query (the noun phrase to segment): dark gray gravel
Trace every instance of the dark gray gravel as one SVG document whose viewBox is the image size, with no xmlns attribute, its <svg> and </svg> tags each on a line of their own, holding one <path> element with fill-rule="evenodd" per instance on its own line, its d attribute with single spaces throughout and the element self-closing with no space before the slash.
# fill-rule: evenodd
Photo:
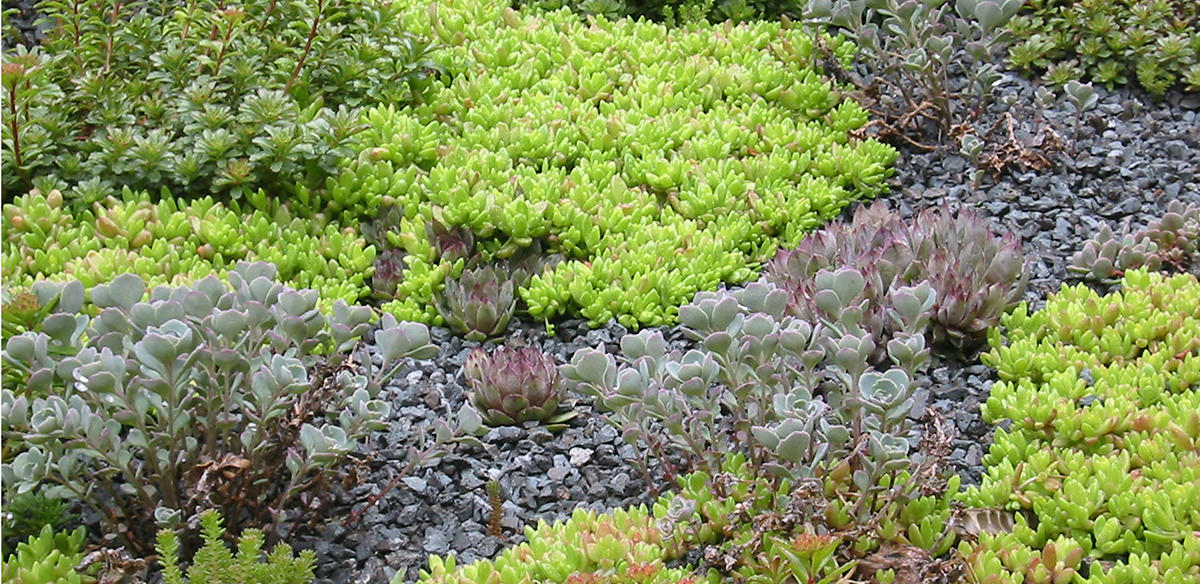
<svg viewBox="0 0 1200 584">
<path fill-rule="evenodd" d="M 456 554 L 461 562 L 493 556 L 504 547 L 522 541 L 524 526 L 566 517 L 581 506 L 599 511 L 651 502 L 670 485 L 657 465 L 650 466 L 651 486 L 635 464 L 642 454 L 620 439 L 619 431 L 581 399 L 574 404 L 580 415 L 558 434 L 533 425 L 490 429 L 482 438 L 485 449 L 457 444 L 450 455 L 417 469 L 370 506 L 366 498 L 377 495 L 408 462 L 408 449 L 435 418 L 458 410 L 467 399 L 459 370 L 470 349 L 480 344 L 452 337 L 446 329 L 435 328 L 432 333 L 441 353 L 433 360 L 420 362 L 399 373 L 382 395 L 394 407 L 390 429 L 375 434 L 359 452 L 369 457 L 370 474 L 355 487 L 337 494 L 337 503 L 323 515 L 331 518 L 319 533 L 297 533 L 288 538 L 294 545 L 313 548 L 319 555 L 318 582 L 387 582 L 400 570 L 405 580 L 414 580 L 430 554 Z M 512 327 L 563 363 L 577 350 L 601 346 L 613 353 L 626 329 L 615 324 L 592 331 L 581 320 L 560 324 L 553 338 L 531 322 Z M 501 485 L 503 513 L 501 536 L 487 533 L 491 508 L 484 485 L 494 479 Z M 341 523 L 354 510 L 361 512 L 361 520 L 347 527 Z M 676 331 L 667 338 L 674 349 L 685 347 Z"/>
<path fill-rule="evenodd" d="M 346 513 L 384 485 L 402 465 L 412 426 L 432 419 L 426 396 L 457 409 L 465 398 L 457 370 L 470 345 L 446 336 L 439 359 L 417 365 L 391 395 L 396 413 L 392 429 L 375 436 L 365 451 L 373 452 L 373 474 L 330 511 L 331 521 L 322 533 L 293 536 L 293 543 L 318 550 L 318 582 L 386 582 L 400 571 L 402 580 L 414 581 L 428 554 L 456 553 L 461 563 L 491 556 L 521 540 L 520 527 L 567 517 L 577 506 L 604 509 L 653 501 L 647 484 L 631 462 L 639 457 L 585 401 L 577 405 L 583 414 L 558 436 L 536 429 L 500 429 L 484 437 L 492 451 L 462 450 L 402 482 L 350 528 L 339 525 Z M 1032 144 L 1052 130 L 1063 140 L 1060 153 L 1033 146 L 1028 150 L 1043 154 L 1054 164 L 1038 171 L 1015 164 L 995 177 L 979 170 L 954 148 L 930 153 L 904 148 L 888 196 L 881 197 L 907 217 L 934 204 L 973 208 L 998 228 L 1019 232 L 1030 260 L 1031 278 L 1026 298 L 1035 309 L 1065 282 L 1074 284 L 1064 265 L 1101 224 L 1141 226 L 1161 215 L 1172 198 L 1200 204 L 1200 119 L 1183 96 L 1173 94 L 1158 102 L 1134 90 L 1100 90 L 1099 106 L 1079 117 L 1065 101 L 1039 99 L 1031 82 L 1015 76 L 1004 80 L 1000 99 L 978 124 L 986 127 L 1011 115 L 1016 139 Z M 992 431 L 977 413 L 996 376 L 976 360 L 941 360 L 920 381 L 914 418 L 933 407 L 952 423 L 957 433 L 948 465 L 969 484 L 979 482 Z M 602 344 L 613 352 L 624 330 L 616 325 L 592 331 L 577 322 L 559 326 L 558 337 L 548 339 L 538 325 L 520 325 L 527 336 L 565 363 L 576 349 Z M 489 508 L 483 485 L 490 477 L 500 480 L 504 495 L 504 540 L 485 533 Z M 680 343 L 677 329 L 666 333 Z"/>
</svg>

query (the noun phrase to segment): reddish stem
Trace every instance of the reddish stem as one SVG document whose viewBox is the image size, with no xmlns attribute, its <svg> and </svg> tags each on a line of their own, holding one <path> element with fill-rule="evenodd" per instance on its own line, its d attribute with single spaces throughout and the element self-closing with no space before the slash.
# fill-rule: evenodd
<svg viewBox="0 0 1200 584">
<path fill-rule="evenodd" d="M 17 89 L 15 83 L 10 89 L 9 103 L 10 107 L 9 123 L 13 138 L 13 147 L 16 166 L 20 173 L 24 164 L 19 139 L 17 107 L 16 101 L 17 99 Z"/>
<path fill-rule="evenodd" d="M 231 38 L 234 27 L 235 26 L 233 22 L 228 22 L 227 29 L 221 47 L 216 59 L 212 77 L 216 78 L 219 77 L 219 71 L 221 67 L 224 55 Z"/>
<path fill-rule="evenodd" d="M 209 41 L 214 40 L 217 36 L 219 29 L 217 25 L 214 25 L 210 32 Z M 221 12 L 225 10 L 226 6 L 226 0 L 221 0 L 216 10 L 217 12 Z"/>
<path fill-rule="evenodd" d="M 122 5 L 119 0 L 114 2 L 111 20 L 110 21 L 110 27 L 107 38 L 104 69 L 107 71 L 111 70 L 111 63 L 114 50 L 114 37 L 113 30 L 117 25 L 119 18 L 120 10 Z"/>
<path fill-rule="evenodd" d="M 269 19 L 273 13 L 277 5 L 277 0 L 271 0 L 267 10 L 266 11 L 260 24 L 258 31 L 261 32 L 265 29 L 269 21 Z"/>
<path fill-rule="evenodd" d="M 324 0 L 318 0 L 316 11 L 310 31 L 302 54 L 291 74 L 285 88 L 285 93 L 290 91 L 304 64 L 311 49 L 311 46 L 315 38 L 319 24 L 323 15 Z"/>
</svg>

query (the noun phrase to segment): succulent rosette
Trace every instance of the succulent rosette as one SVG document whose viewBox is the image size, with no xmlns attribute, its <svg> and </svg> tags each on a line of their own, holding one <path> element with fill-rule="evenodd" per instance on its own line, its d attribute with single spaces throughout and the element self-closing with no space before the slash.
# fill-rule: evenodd
<svg viewBox="0 0 1200 584">
<path fill-rule="evenodd" d="M 985 220 L 970 209 L 927 208 L 908 225 L 882 201 L 858 208 L 851 223 L 835 223 L 805 237 L 794 250 L 782 250 L 767 266 L 765 278 L 790 294 L 788 310 L 793 316 L 812 322 L 849 317 L 879 342 L 870 360 L 879 364 L 888 357 L 882 347 L 899 334 L 928 334 L 933 343 L 951 351 L 969 352 L 986 342 L 986 331 L 998 323 L 1001 315 L 1018 303 L 1024 295 L 1028 278 L 1020 240 L 1015 233 L 993 234 Z M 917 286 L 926 281 L 937 294 L 927 321 L 922 319 L 921 330 L 908 330 L 916 321 L 897 319 L 889 313 L 895 292 L 907 286 Z M 864 283 L 851 294 L 838 292 L 843 307 L 854 307 L 850 312 L 833 314 L 821 306 L 822 288 L 819 272 L 855 271 Z"/>
<path fill-rule="evenodd" d="M 933 342 L 967 351 L 986 342 L 986 331 L 998 323 L 1002 314 L 1019 303 L 1026 289 L 1028 274 L 1025 269 L 1025 259 L 1019 238 L 1011 232 L 996 237 L 981 217 L 967 208 L 953 214 L 940 209 L 927 209 L 916 218 L 910 231 L 914 258 L 924 268 L 922 276 L 930 282 L 938 293 L 931 317 Z"/>
<path fill-rule="evenodd" d="M 504 270 L 490 266 L 465 269 L 458 280 L 447 278 L 443 291 L 437 296 L 436 307 L 448 328 L 470 340 L 481 341 L 497 336 L 505 330 L 516 308 L 516 300 L 513 281 Z"/>
<path fill-rule="evenodd" d="M 442 215 L 440 208 L 434 207 L 433 220 L 425 223 L 426 236 L 431 243 L 435 254 L 438 259 L 451 262 L 470 257 L 475 251 L 475 242 L 473 234 L 467 227 L 453 227 L 447 224 Z"/>
<path fill-rule="evenodd" d="M 565 389 L 554 359 L 535 347 L 499 347 L 491 355 L 479 347 L 471 351 L 463 367 L 464 378 L 471 389 L 469 401 L 488 426 L 516 425 L 529 421 L 560 423 L 574 417 L 574 412 L 556 416 L 556 411 L 565 396 Z"/>
<path fill-rule="evenodd" d="M 397 249 L 385 249 L 376 256 L 374 263 L 374 272 L 371 278 L 371 288 L 375 297 L 384 300 L 390 300 L 395 298 L 398 285 L 402 281 L 404 272 L 403 250 Z"/>
</svg>

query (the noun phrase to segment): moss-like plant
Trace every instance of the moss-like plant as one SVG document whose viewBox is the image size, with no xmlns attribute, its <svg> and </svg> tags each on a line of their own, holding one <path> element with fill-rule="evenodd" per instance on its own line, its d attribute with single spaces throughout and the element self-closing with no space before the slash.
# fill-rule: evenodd
<svg viewBox="0 0 1200 584">
<path fill-rule="evenodd" d="M 1020 14 L 1011 21 L 1009 28 L 1017 40 L 1009 49 L 1009 62 L 1016 67 L 1047 72 L 1048 79 L 1057 85 L 1079 78 L 1071 76 L 1085 73 L 1094 81 L 1111 87 L 1136 82 L 1151 93 L 1160 95 L 1179 84 L 1191 91 L 1200 91 L 1200 9 L 1193 0 L 1028 0 Z"/>
<path fill-rule="evenodd" d="M 193 556 L 191 565 L 185 570 L 180 566 L 179 537 L 171 530 L 160 530 L 157 537 L 156 550 L 163 568 L 163 583 L 168 584 L 208 583 L 215 584 L 306 584 L 312 581 L 315 558 L 313 550 L 304 550 L 295 558 L 291 548 L 287 543 L 278 543 L 265 557 L 263 552 L 264 536 L 260 529 L 246 529 L 240 534 L 234 554 L 228 549 L 223 539 L 225 530 L 220 512 L 209 510 L 200 515 L 201 534 L 204 544 Z"/>
<path fill-rule="evenodd" d="M 961 546 L 977 582 L 1193 582 L 1200 578 L 1200 438 L 1200 282 L 1190 274 L 1173 276 L 1133 269 L 1121 279 L 1122 291 L 1103 297 L 1084 286 L 1065 287 L 1034 314 L 1019 306 L 991 336 L 992 351 L 983 358 L 1000 376 L 981 412 L 991 424 L 1008 420 L 1012 427 L 996 429 L 993 444 L 984 460 L 988 470 L 980 486 L 969 489 L 963 500 L 972 506 L 1021 510 L 1011 533 L 982 536 L 977 546 Z"/>
<path fill-rule="evenodd" d="M 501 260 L 539 242 L 547 253 L 562 253 L 564 261 L 519 287 L 518 293 L 535 319 L 580 315 L 596 325 L 615 319 L 630 327 L 674 322 L 677 308 L 700 290 L 747 280 L 780 244 L 794 245 L 803 234 L 837 214 L 848 202 L 880 191 L 896 151 L 878 142 L 853 138 L 852 132 L 867 122 L 866 112 L 821 75 L 812 36 L 776 22 L 673 30 L 648 21 L 598 19 L 588 26 L 569 13 L 521 14 L 501 0 L 452 1 L 407 14 L 405 27 L 446 42 L 446 68 L 455 78 L 423 104 L 410 109 L 380 108 L 367 114 L 361 155 L 336 182 L 334 198 L 389 197 L 404 210 L 399 232 L 415 235 L 405 240 L 404 281 L 397 286 L 395 302 L 383 307 L 399 318 L 439 322 L 431 301 L 446 277 L 457 278 L 462 268 L 437 255 L 424 227 L 439 213 L 446 228 L 469 228 L 477 249 Z M 854 48 L 842 39 L 825 39 L 841 59 Z"/>
<path fill-rule="evenodd" d="M 11 492 L 5 493 L 3 516 L 4 557 L 8 555 L 8 542 L 25 540 L 37 535 L 47 526 L 54 531 L 58 531 L 75 518 L 64 501 L 47 497 L 39 490 L 19 494 Z"/>
</svg>

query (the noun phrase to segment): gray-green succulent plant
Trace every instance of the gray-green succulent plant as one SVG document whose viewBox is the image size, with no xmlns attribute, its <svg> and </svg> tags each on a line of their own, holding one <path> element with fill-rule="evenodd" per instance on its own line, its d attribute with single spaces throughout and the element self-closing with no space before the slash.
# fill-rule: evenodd
<svg viewBox="0 0 1200 584">
<path fill-rule="evenodd" d="M 276 281 L 275 265 L 239 263 L 228 275 L 229 285 L 212 276 L 187 287 L 147 289 L 143 280 L 128 273 L 90 290 L 90 305 L 84 308 L 78 283 L 58 285 L 59 302 L 40 330 L 9 337 L 2 353 L 6 371 L 21 379 L 22 394 L 4 385 L 1 405 L 5 444 L 15 455 L 0 468 L 5 485 L 23 493 L 43 485 L 48 496 L 80 499 L 110 521 L 111 533 L 138 535 L 125 541 L 133 549 L 147 552 L 155 520 L 170 522 L 192 517 L 202 508 L 219 505 L 260 521 L 281 520 L 280 505 L 308 492 L 318 474 L 331 469 L 368 432 L 381 428 L 391 406 L 375 397 L 382 384 L 400 370 L 406 358 L 427 358 L 437 354 L 425 325 L 398 322 L 386 315 L 374 337 L 382 352 L 382 367 L 373 368 L 369 356 L 353 352 L 357 344 L 371 329 L 372 309 L 336 303 L 329 318 L 319 310 L 317 291 L 292 289 Z"/>
</svg>

